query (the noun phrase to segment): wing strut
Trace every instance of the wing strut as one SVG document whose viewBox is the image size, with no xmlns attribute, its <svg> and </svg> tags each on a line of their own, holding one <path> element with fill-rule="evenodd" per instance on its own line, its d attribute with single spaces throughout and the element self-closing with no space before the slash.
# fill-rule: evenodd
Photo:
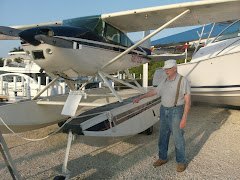
<svg viewBox="0 0 240 180">
<path fill-rule="evenodd" d="M 120 54 L 104 65 L 99 69 L 101 71 L 102 70 L 116 61 L 123 56 L 131 51 L 144 42 L 152 37 L 171 24 L 175 21 L 177 20 L 186 14 L 190 12 L 190 10 L 188 9 L 186 10 L 177 16 L 166 23 L 150 34 L 144 38 L 140 41 L 135 44 Z"/>
<path fill-rule="evenodd" d="M 107 80 L 105 76 L 108 75 L 100 71 L 98 71 L 98 73 L 103 80 L 107 85 L 108 87 L 112 92 L 118 100 L 119 102 L 123 102 L 123 101 L 116 91 L 115 90 L 111 85 L 108 80 Z"/>
<path fill-rule="evenodd" d="M 36 95 L 32 98 L 32 100 L 36 100 L 43 92 L 56 82 L 60 77 L 58 76 L 53 80 L 43 89 Z"/>
<path fill-rule="evenodd" d="M 139 89 L 142 89 L 142 87 L 135 79 L 129 72 L 127 68 L 125 71 L 124 69 L 124 71 L 130 79 L 132 79 L 136 85 L 137 85 Z M 146 93 L 144 89 L 143 88 L 143 93 Z"/>
</svg>

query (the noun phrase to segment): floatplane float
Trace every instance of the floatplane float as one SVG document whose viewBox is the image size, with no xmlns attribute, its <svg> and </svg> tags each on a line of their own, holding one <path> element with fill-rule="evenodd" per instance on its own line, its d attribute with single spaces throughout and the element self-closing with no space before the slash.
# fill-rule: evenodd
<svg viewBox="0 0 240 180">
<path fill-rule="evenodd" d="M 94 16 L 71 19 L 55 22 L 9 27 L 0 27 L 1 39 L 20 39 L 24 50 L 32 59 L 37 64 L 50 76 L 55 77 L 49 86 L 61 77 L 64 78 L 71 90 L 68 96 L 64 96 L 44 99 L 37 99 L 40 95 L 47 87 L 44 89 L 30 101 L 26 102 L 20 102 L 10 106 L 2 106 L 0 109 L 0 115 L 3 121 L 11 128 L 22 131 L 18 126 L 33 128 L 33 126 L 40 127 L 68 119 L 67 123 L 64 127 L 64 131 L 68 133 L 68 144 L 62 171 L 63 175 L 56 177 L 56 179 L 65 178 L 69 178 L 67 167 L 67 162 L 71 144 L 73 137 L 72 133 L 93 136 L 120 136 L 136 134 L 150 128 L 157 122 L 159 114 L 160 98 L 155 96 L 142 101 L 138 104 L 131 104 L 133 97 L 123 99 L 119 94 L 109 83 L 108 79 L 112 79 L 137 90 L 141 93 L 146 92 L 134 79 L 129 73 L 127 69 L 133 67 L 149 62 L 151 58 L 150 50 L 146 48 L 140 47 L 140 45 L 165 28 L 179 27 L 205 24 L 240 19 L 240 0 L 210 0 L 208 1 L 201 1 L 147 8 Z M 216 46 L 211 46 L 217 49 L 214 57 L 206 56 L 204 52 L 208 54 L 207 45 L 204 50 L 199 50 L 199 55 L 195 54 L 195 57 L 199 57 L 198 62 L 194 62 L 187 64 L 179 65 L 179 72 L 190 79 L 191 84 L 197 83 L 199 78 L 203 82 L 215 82 L 213 78 L 222 77 L 224 66 L 217 66 L 211 65 L 219 60 L 232 58 L 231 68 L 226 60 L 228 73 L 237 68 L 236 64 L 239 58 L 239 37 L 236 37 L 236 43 L 231 43 L 225 46 L 221 42 Z M 97 75 L 101 77 L 118 101 L 108 104 L 94 103 L 97 97 L 102 96 L 103 99 L 110 94 L 104 96 L 100 93 L 82 91 L 89 81 L 82 85 L 78 92 L 73 85 L 72 78 L 80 76 L 89 76 L 93 77 Z M 126 35 L 126 32 L 147 31 L 157 29 L 134 45 Z M 133 79 L 135 85 L 126 82 L 115 78 L 109 74 L 124 70 L 128 76 Z M 97 106 L 96 110 L 87 111 L 82 114 L 76 113 L 80 109 L 87 106 Z M 199 69 L 201 64 L 201 74 L 194 74 L 195 69 Z M 226 46 L 230 48 L 223 56 L 219 56 L 225 51 Z M 23 111 L 28 110 L 29 114 L 18 115 Z M 209 65 L 209 69 L 205 74 L 204 71 Z M 201 54 L 204 54 L 204 59 L 201 59 Z M 4 130 L 2 123 L 0 131 Z M 226 84 L 228 78 L 224 76 Z M 221 71 L 221 75 L 216 73 Z"/>
</svg>

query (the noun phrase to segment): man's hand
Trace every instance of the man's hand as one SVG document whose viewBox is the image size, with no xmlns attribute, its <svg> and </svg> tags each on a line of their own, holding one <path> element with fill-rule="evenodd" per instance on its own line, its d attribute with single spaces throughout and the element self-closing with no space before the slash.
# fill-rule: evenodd
<svg viewBox="0 0 240 180">
<path fill-rule="evenodd" d="M 187 119 L 186 117 L 182 117 L 180 124 L 180 129 L 184 129 L 186 127 L 186 123 Z"/>
<path fill-rule="evenodd" d="M 133 104 L 136 103 L 138 103 L 141 99 L 140 95 L 139 97 L 138 97 L 133 100 Z"/>
<path fill-rule="evenodd" d="M 138 97 L 133 100 L 133 104 L 136 103 L 138 103 L 141 99 L 153 96 L 157 94 L 156 90 L 154 89 L 153 89 L 148 92 Z"/>
</svg>

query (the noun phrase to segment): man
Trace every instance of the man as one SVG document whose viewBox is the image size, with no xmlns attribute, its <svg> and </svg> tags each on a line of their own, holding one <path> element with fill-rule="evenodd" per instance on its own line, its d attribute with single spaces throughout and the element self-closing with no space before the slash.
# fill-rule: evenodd
<svg viewBox="0 0 240 180">
<path fill-rule="evenodd" d="M 175 60 L 166 60 L 163 68 L 167 76 L 166 80 L 162 83 L 160 83 L 156 89 L 151 90 L 145 94 L 142 95 L 134 99 L 133 103 L 138 103 L 141 99 L 153 96 L 153 95 L 157 95 L 161 96 L 160 118 L 159 125 L 159 131 L 160 129 L 159 138 L 159 159 L 155 162 L 153 164 L 154 167 L 160 166 L 167 163 L 167 157 L 170 132 L 173 136 L 176 156 L 176 160 L 178 164 L 177 168 L 177 172 L 183 172 L 186 168 L 185 149 L 184 132 L 183 130 L 186 126 L 187 119 L 191 104 L 191 89 L 188 81 L 185 77 L 181 77 L 181 76 L 177 71 L 177 64 Z"/>
</svg>

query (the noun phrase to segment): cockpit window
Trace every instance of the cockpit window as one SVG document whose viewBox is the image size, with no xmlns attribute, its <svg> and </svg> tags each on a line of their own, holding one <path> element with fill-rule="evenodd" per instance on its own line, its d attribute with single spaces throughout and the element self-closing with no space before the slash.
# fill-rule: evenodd
<svg viewBox="0 0 240 180">
<path fill-rule="evenodd" d="M 133 45 L 133 43 L 124 33 L 112 26 L 102 20 L 100 15 L 98 16 L 92 16 L 76 18 L 64 20 L 63 21 L 62 25 L 65 26 L 84 27 L 88 29 L 93 32 L 99 36 L 103 37 L 105 36 L 105 38 L 117 44 L 121 44 L 122 46 L 129 47 Z"/>
<path fill-rule="evenodd" d="M 133 43 L 127 36 L 126 34 L 125 36 L 125 34 L 121 32 L 121 44 L 126 47 L 129 47 L 133 45 Z"/>
<path fill-rule="evenodd" d="M 133 43 L 124 33 L 110 25 L 106 23 L 105 22 L 105 26 L 106 30 L 105 28 L 106 35 L 105 35 L 107 39 L 114 42 L 118 44 L 121 44 L 122 46 L 129 47 L 133 45 Z"/>
<path fill-rule="evenodd" d="M 240 19 L 231 24 L 226 28 L 215 38 L 213 42 L 217 42 L 222 41 L 228 39 L 234 38 L 236 37 L 240 37 Z"/>
<path fill-rule="evenodd" d="M 105 29 L 106 33 L 106 38 L 109 40 L 119 44 L 120 42 L 120 31 L 113 27 L 107 24 L 106 25 L 106 31 Z"/>
</svg>

